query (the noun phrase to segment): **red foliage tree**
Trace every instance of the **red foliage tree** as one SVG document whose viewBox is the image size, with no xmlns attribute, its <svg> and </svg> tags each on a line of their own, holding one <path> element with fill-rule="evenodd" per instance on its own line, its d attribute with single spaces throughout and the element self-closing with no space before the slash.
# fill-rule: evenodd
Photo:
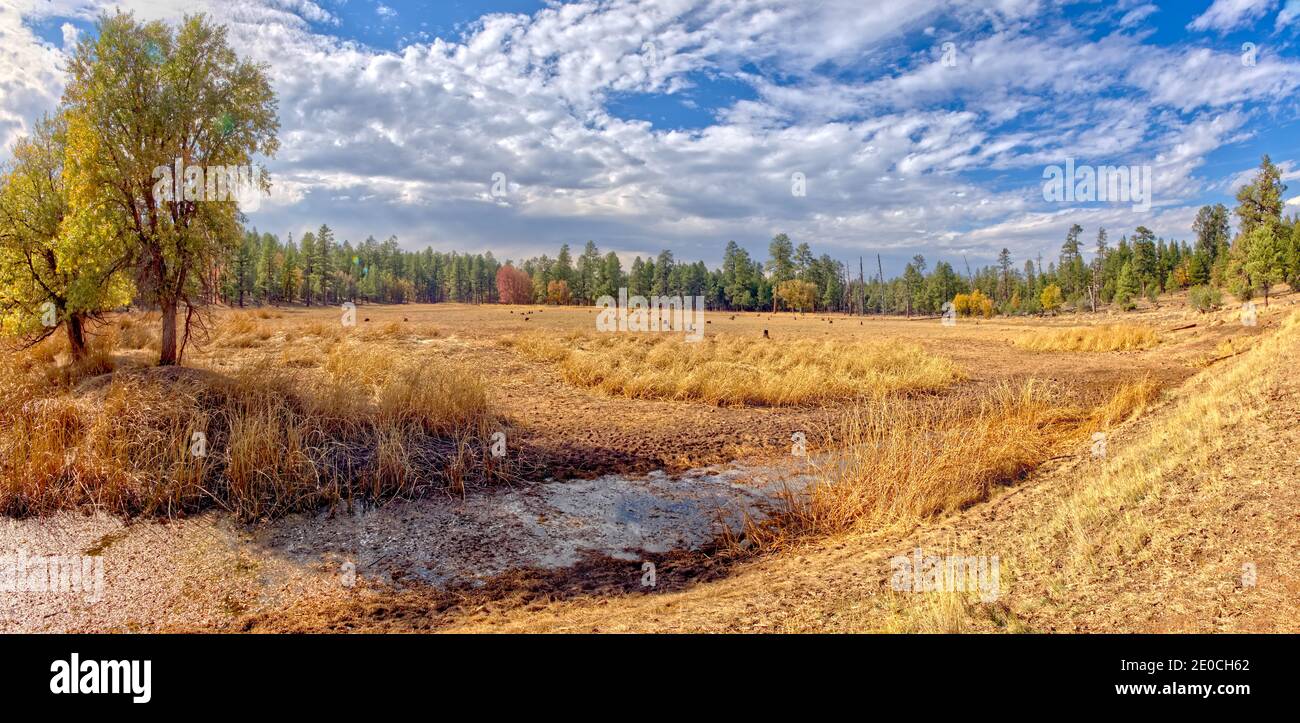
<svg viewBox="0 0 1300 723">
<path fill-rule="evenodd" d="M 528 304 L 533 302 L 532 280 L 526 272 L 506 264 L 499 269 L 496 279 L 500 302 L 510 304 Z"/>
</svg>

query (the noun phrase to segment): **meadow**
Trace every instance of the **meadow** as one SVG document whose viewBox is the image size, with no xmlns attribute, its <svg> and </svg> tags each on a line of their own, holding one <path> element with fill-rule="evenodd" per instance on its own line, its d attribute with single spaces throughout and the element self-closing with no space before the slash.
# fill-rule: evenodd
<svg viewBox="0 0 1300 723">
<path fill-rule="evenodd" d="M 960 516 L 1068 459 L 1085 459 L 1098 434 L 1117 435 L 1167 403 L 1229 350 L 1248 349 L 1278 330 L 1291 302 L 1276 302 L 1257 327 L 1241 327 L 1229 311 L 1198 315 L 1174 299 L 1160 308 L 1125 316 L 1122 325 L 1092 314 L 961 320 L 949 327 L 936 318 L 710 312 L 702 342 L 671 333 L 598 333 L 590 307 L 502 305 L 362 305 L 349 325 L 336 307 L 222 308 L 187 348 L 184 367 L 153 367 L 158 318 L 147 312 L 116 313 L 92 333 L 89 355 L 74 366 L 57 335 L 28 350 L 6 353 L 0 384 L 0 508 L 28 530 L 57 531 L 83 549 L 129 550 L 161 534 L 176 551 L 120 564 L 188 578 L 184 605 L 162 595 L 151 629 L 208 629 L 317 629 L 341 618 L 360 628 L 401 626 L 409 615 L 376 614 L 370 604 L 422 606 L 424 626 L 465 625 L 465 610 L 490 610 L 509 619 L 538 600 L 621 600 L 637 588 L 630 559 L 659 559 L 668 593 L 841 540 L 877 540 Z M 603 483 L 617 488 L 616 508 L 639 495 L 684 495 L 664 507 L 669 529 L 684 505 L 698 518 L 715 514 L 698 495 L 707 487 L 704 475 L 722 475 L 746 502 L 705 530 L 681 529 L 691 544 L 642 539 L 641 549 L 623 539 L 565 566 L 526 551 L 539 541 L 498 529 L 497 556 L 471 590 L 444 581 L 479 564 L 462 550 L 420 549 L 424 520 L 458 540 L 468 524 L 443 513 L 468 504 L 490 520 L 545 497 L 548 512 L 532 516 L 533 536 L 563 536 L 555 527 L 607 524 L 581 509 Z M 49 620 L 25 620 L 17 629 L 123 629 L 122 612 L 80 613 L 59 608 Z M 1111 498 L 1081 491 L 1050 523 L 1056 529 L 1094 529 Z M 373 560 L 361 575 L 365 597 L 337 585 L 338 563 L 350 555 Z M 924 628 L 953 610 L 927 600 L 889 613 L 890 626 L 923 614 Z M 285 541 L 316 536 L 335 541 L 303 552 Z M 555 505 L 566 484 L 598 486 Z M 360 552 L 355 536 L 386 536 L 383 544 Z M 362 534 L 354 526 L 377 515 L 388 525 Z M 486 532 L 473 529 L 464 546 L 482 547 Z M 625 521 L 638 513 L 621 507 L 610 513 Z M 258 573 L 221 575 L 226 566 Z M 727 472 L 739 464 L 762 475 Z"/>
</svg>

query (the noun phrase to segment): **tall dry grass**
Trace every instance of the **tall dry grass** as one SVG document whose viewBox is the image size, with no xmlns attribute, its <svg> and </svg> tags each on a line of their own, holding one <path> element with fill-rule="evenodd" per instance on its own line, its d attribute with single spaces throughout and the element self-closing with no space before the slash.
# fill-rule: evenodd
<svg viewBox="0 0 1300 723">
<path fill-rule="evenodd" d="M 1108 428 L 1139 412 L 1157 395 L 1157 385 L 1147 378 L 1122 385 L 1105 403 L 1089 409 L 1055 403 L 1043 385 L 1031 381 L 1019 386 L 1004 384 L 985 394 L 940 405 L 919 405 L 883 396 L 844 414 L 828 435 L 827 446 L 836 450 L 818 464 L 817 480 L 804 490 L 785 489 L 776 510 L 767 518 L 747 520 L 745 537 L 761 549 L 780 547 L 808 537 L 841 534 L 861 528 L 881 528 L 900 523 L 909 524 L 934 515 L 954 511 L 986 498 L 994 487 L 1018 479 L 1054 455 L 1081 444 L 1094 431 Z"/>
<path fill-rule="evenodd" d="M 232 312 L 222 320 L 216 340 L 218 346 L 229 348 L 252 348 L 272 339 L 276 332 L 268 325 L 261 322 L 264 318 L 253 311 L 247 312 Z"/>
<path fill-rule="evenodd" d="M 1038 531 L 1044 537 L 1055 541 L 1050 548 L 1056 553 L 1053 562 L 1063 584 L 1077 584 L 1108 565 L 1124 561 L 1148 544 L 1160 522 L 1161 507 L 1169 502 L 1161 496 L 1170 478 L 1187 470 L 1210 470 L 1223 463 L 1220 452 L 1249 430 L 1253 421 L 1272 412 L 1271 398 L 1300 349 L 1300 314 L 1292 314 L 1277 333 L 1260 339 L 1253 347 L 1211 374 L 1205 373 L 1188 383 L 1142 434 L 1126 441 L 1096 472 L 1083 479 Z"/>
<path fill-rule="evenodd" d="M 689 342 L 671 335 L 570 335 L 559 338 L 536 333 L 522 335 L 507 342 L 528 357 L 557 364 L 565 380 L 577 386 L 597 389 L 610 395 L 646 399 L 693 400 L 718 405 L 792 406 L 814 404 L 892 393 L 932 391 L 947 387 L 964 376 L 952 361 L 906 343 L 750 339 L 734 337 L 711 337 L 699 342 Z"/>
<path fill-rule="evenodd" d="M 1035 330 L 1016 339 L 1014 343 L 1019 348 L 1030 351 L 1045 352 L 1075 352 L 1105 352 L 1148 349 L 1160 343 L 1159 334 L 1153 328 L 1132 324 L 1110 324 L 1093 326 Z"/>
<path fill-rule="evenodd" d="M 277 366 L 272 358 L 256 359 L 228 374 L 185 368 L 137 368 L 91 379 L 74 388 L 49 386 L 43 361 L 23 355 L 6 358 L 10 373 L 0 373 L 0 512 L 27 515 L 74 507 L 92 507 L 122 514 L 173 515 L 218 505 L 245 519 L 264 519 L 295 511 L 346 504 L 357 498 L 382 499 L 417 495 L 431 489 L 463 490 L 466 484 L 493 479 L 505 472 L 485 450 L 494 423 L 482 378 L 470 370 L 431 355 L 392 355 L 346 343 L 334 349 L 322 369 L 303 370 Z M 205 455 L 194 455 L 195 432 L 206 436 Z"/>
</svg>

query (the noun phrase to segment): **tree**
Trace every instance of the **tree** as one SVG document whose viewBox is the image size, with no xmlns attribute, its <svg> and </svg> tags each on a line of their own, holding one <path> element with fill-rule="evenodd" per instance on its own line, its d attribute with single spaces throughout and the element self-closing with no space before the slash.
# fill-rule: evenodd
<svg viewBox="0 0 1300 723">
<path fill-rule="evenodd" d="M 902 279 L 905 291 L 904 303 L 907 315 L 910 319 L 917 296 L 921 291 L 923 278 L 922 271 L 924 260 L 921 256 L 917 256 L 905 266 L 904 274 Z"/>
<path fill-rule="evenodd" d="M 1144 226 L 1140 226 L 1136 229 L 1133 241 L 1133 247 L 1132 270 L 1139 288 L 1139 294 L 1151 284 L 1156 282 L 1159 267 L 1154 233 Z"/>
<path fill-rule="evenodd" d="M 802 311 L 813 309 L 817 295 L 817 287 L 812 283 L 795 279 L 790 279 L 781 283 L 775 288 L 774 297 L 779 300 L 792 310 Z"/>
<path fill-rule="evenodd" d="M 1040 303 L 1043 311 L 1049 313 L 1054 313 L 1059 310 L 1063 302 L 1063 296 L 1062 291 L 1058 285 L 1054 284 L 1049 284 L 1042 292 L 1040 296 Z"/>
<path fill-rule="evenodd" d="M 546 298 L 548 304 L 559 305 L 567 305 L 571 303 L 572 297 L 570 289 L 567 281 L 562 279 L 552 280 L 548 285 Z"/>
<path fill-rule="evenodd" d="M 1279 240 L 1274 225 L 1257 225 L 1251 235 L 1244 267 L 1251 288 L 1263 292 L 1266 307 L 1269 301 L 1269 294 L 1272 286 L 1283 281 L 1285 274 L 1285 258 L 1284 249 Z"/>
<path fill-rule="evenodd" d="M 591 303 L 602 294 L 597 293 L 598 282 L 601 276 L 603 262 L 596 245 L 593 241 L 589 240 L 586 244 L 583 254 L 579 257 L 578 280 L 578 296 L 581 303 Z"/>
<path fill-rule="evenodd" d="M 333 275 L 333 266 L 332 261 L 334 242 L 333 232 L 328 225 L 322 224 L 317 231 L 314 249 L 314 259 L 312 263 L 321 297 L 321 303 L 326 304 L 330 303 L 329 293 L 332 287 Z"/>
<path fill-rule="evenodd" d="M 63 96 L 69 119 L 69 154 L 77 168 L 78 194 L 104 210 L 108 227 L 130 235 L 137 252 L 142 290 L 162 310 L 160 365 L 178 364 L 186 342 L 177 335 L 178 308 L 184 304 L 186 339 L 193 314 L 203 303 L 204 270 L 215 266 L 238 240 L 238 207 L 228 200 L 196 200 L 194 168 L 221 178 L 221 169 L 250 168 L 248 184 L 264 193 L 270 186 L 264 167 L 252 173 L 251 156 L 257 152 L 271 157 L 278 148 L 275 98 L 264 67 L 240 60 L 228 44 L 225 28 L 199 16 L 187 16 L 175 30 L 163 22 L 138 23 L 132 14 L 101 16 L 96 32 L 78 45 L 68 64 L 69 81 Z M 172 169 L 181 169 L 182 177 L 172 178 Z"/>
<path fill-rule="evenodd" d="M 1201 252 L 1212 266 L 1221 252 L 1226 251 L 1229 240 L 1229 228 L 1228 209 L 1221 203 L 1214 206 L 1204 206 L 1199 210 L 1193 225 L 1194 230 L 1197 236 L 1196 251 Z"/>
<path fill-rule="evenodd" d="M 271 302 L 278 296 L 276 286 L 280 266 L 283 262 L 283 255 L 280 250 L 278 239 L 269 233 L 263 235 L 260 248 L 260 255 L 256 272 L 258 283 L 257 292 L 264 301 Z"/>
<path fill-rule="evenodd" d="M 306 305 L 311 307 L 314 297 L 314 293 L 317 283 L 318 274 L 316 266 L 318 259 L 316 236 L 313 232 L 308 231 L 300 238 L 299 249 L 299 255 L 303 276 L 301 293 Z"/>
<path fill-rule="evenodd" d="M 132 287 L 124 272 L 129 260 L 129 251 L 97 205 L 75 205 L 69 198 L 65 168 L 66 125 L 61 117 L 40 120 L 31 136 L 14 145 L 12 170 L 0 177 L 0 330 L 7 336 L 24 336 L 29 346 L 64 328 L 73 360 L 84 357 L 86 322 L 101 312 L 131 302 Z"/>
<path fill-rule="evenodd" d="M 999 278 L 998 292 L 997 293 L 999 301 L 1004 302 L 1008 301 L 1014 291 L 1011 286 L 1012 278 L 1012 258 L 1009 249 L 1003 248 L 998 256 Z"/>
<path fill-rule="evenodd" d="M 560 280 L 564 281 L 569 289 L 572 289 L 575 284 L 574 275 L 575 277 L 572 261 L 571 251 L 568 244 L 563 244 L 553 265 L 550 270 L 550 278 L 554 280 Z"/>
<path fill-rule="evenodd" d="M 1238 201 L 1236 213 L 1241 223 L 1240 232 L 1241 236 L 1249 236 L 1260 225 L 1275 225 L 1280 222 L 1283 204 L 1282 199 L 1287 187 L 1281 181 L 1281 171 L 1266 154 L 1262 158 L 1260 167 L 1252 182 L 1239 189 L 1236 197 Z"/>
<path fill-rule="evenodd" d="M 1078 270 L 1076 262 L 1081 259 L 1080 243 L 1079 238 L 1083 230 L 1079 224 L 1072 224 L 1068 230 L 1066 241 L 1062 244 L 1059 269 L 1059 284 L 1062 288 L 1063 294 L 1073 299 L 1078 295 L 1080 278 L 1076 275 Z"/>
<path fill-rule="evenodd" d="M 616 296 L 620 289 L 626 286 L 627 280 L 621 268 L 621 262 L 616 252 L 610 251 L 604 257 L 600 271 L 596 296 Z"/>
<path fill-rule="evenodd" d="M 673 282 L 675 264 L 673 254 L 668 250 L 663 250 L 658 256 L 654 266 L 653 281 L 651 289 L 651 294 L 665 296 L 673 294 L 678 291 Z"/>
<path fill-rule="evenodd" d="M 786 234 L 780 233 L 773 238 L 769 246 L 769 259 L 766 268 L 771 286 L 775 288 L 784 282 L 794 277 L 795 266 L 792 258 L 793 250 L 792 243 Z M 773 293 L 773 311 L 776 310 L 777 295 Z"/>
<path fill-rule="evenodd" d="M 241 308 L 244 306 L 246 294 L 253 292 L 255 284 L 255 267 L 257 259 L 257 248 L 259 236 L 256 231 L 251 231 L 244 234 L 234 260 L 233 273 L 235 277 L 235 286 L 234 293 Z"/>
<path fill-rule="evenodd" d="M 1286 280 L 1293 290 L 1300 290 L 1300 217 L 1292 220 L 1290 239 L 1286 254 Z"/>
<path fill-rule="evenodd" d="M 1134 308 L 1133 299 L 1140 294 L 1140 289 L 1131 264 L 1125 262 L 1118 276 L 1115 300 L 1123 310 L 1129 310 Z"/>
<path fill-rule="evenodd" d="M 507 264 L 499 269 L 496 276 L 496 281 L 500 303 L 511 304 L 527 304 L 533 302 L 532 289 L 533 291 L 532 280 L 526 272 Z"/>
</svg>

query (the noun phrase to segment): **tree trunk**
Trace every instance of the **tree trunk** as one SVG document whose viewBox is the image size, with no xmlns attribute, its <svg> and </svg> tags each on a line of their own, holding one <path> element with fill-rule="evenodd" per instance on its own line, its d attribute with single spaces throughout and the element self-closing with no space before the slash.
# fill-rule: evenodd
<svg viewBox="0 0 1300 723">
<path fill-rule="evenodd" d="M 70 352 L 73 361 L 79 361 L 84 357 L 86 349 L 84 334 L 84 327 L 82 317 L 78 314 L 70 314 L 65 325 L 66 329 Z"/>
<path fill-rule="evenodd" d="M 162 321 L 161 346 L 159 366 L 168 366 L 177 364 L 177 301 L 173 299 L 167 299 L 160 302 Z"/>
</svg>

